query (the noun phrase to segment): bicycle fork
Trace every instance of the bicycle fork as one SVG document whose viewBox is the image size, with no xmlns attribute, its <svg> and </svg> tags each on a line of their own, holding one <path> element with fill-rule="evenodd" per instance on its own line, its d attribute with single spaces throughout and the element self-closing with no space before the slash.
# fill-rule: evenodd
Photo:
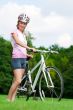
<svg viewBox="0 0 73 110">
<path fill-rule="evenodd" d="M 48 73 L 46 69 L 45 71 L 46 67 L 44 60 L 44 58 L 41 54 L 41 60 L 42 58 L 41 62 L 42 60 L 42 71 L 45 78 L 46 83 L 48 88 L 54 88 L 54 85 L 51 77 L 49 71 Z M 46 75 L 47 73 L 48 75 L 49 80 L 51 84 L 50 86 Z"/>
<path fill-rule="evenodd" d="M 48 88 L 54 88 L 54 85 L 51 77 L 49 71 L 48 73 L 46 69 L 45 71 L 45 67 L 43 70 L 43 74 Z M 50 80 L 51 85 L 49 85 L 49 82 Z M 47 78 L 46 73 L 48 76 Z M 49 78 L 49 80 L 48 82 L 48 78 Z"/>
</svg>

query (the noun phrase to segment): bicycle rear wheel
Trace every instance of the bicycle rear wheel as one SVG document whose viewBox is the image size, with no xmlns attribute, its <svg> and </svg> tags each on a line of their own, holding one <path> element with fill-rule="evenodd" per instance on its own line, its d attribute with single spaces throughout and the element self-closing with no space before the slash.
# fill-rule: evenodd
<svg viewBox="0 0 73 110">
<path fill-rule="evenodd" d="M 47 86 L 45 78 L 43 72 L 41 75 L 39 83 L 39 90 L 40 98 L 43 100 L 47 99 L 49 97 L 53 99 L 54 98 L 58 98 L 56 99 L 61 100 L 62 96 L 63 96 L 64 86 L 63 79 L 61 74 L 57 68 L 53 67 L 47 67 L 45 70 L 45 72 L 47 80 L 49 86 Z M 53 83 L 53 87 L 52 85 L 49 77 L 49 73 L 50 74 L 51 79 Z"/>
</svg>

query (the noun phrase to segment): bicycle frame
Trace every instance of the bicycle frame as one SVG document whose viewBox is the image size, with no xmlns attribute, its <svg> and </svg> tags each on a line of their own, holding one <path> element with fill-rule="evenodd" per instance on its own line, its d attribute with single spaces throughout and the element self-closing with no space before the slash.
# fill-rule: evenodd
<svg viewBox="0 0 73 110">
<path fill-rule="evenodd" d="M 47 87 L 54 87 L 54 85 L 53 82 L 49 73 L 48 73 L 49 81 L 50 81 L 51 85 L 49 85 L 47 80 L 46 74 L 45 74 L 45 68 L 46 68 L 46 65 L 45 65 L 45 60 L 44 60 L 44 57 L 43 54 L 41 54 L 41 59 L 31 71 L 28 71 L 27 75 L 28 74 L 28 77 L 31 84 L 31 88 L 32 88 L 32 90 L 34 93 L 35 88 L 41 73 L 42 72 L 45 78 L 45 80 L 47 85 Z M 33 74 L 33 72 L 37 69 L 37 67 L 39 67 L 39 69 L 35 77 L 33 84 L 32 84 L 31 74 Z M 39 66 L 40 66 L 40 67 Z"/>
</svg>

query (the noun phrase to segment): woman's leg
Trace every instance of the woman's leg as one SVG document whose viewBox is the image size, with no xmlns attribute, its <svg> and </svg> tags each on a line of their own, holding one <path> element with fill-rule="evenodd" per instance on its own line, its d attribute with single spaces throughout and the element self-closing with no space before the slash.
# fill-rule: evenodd
<svg viewBox="0 0 73 110">
<path fill-rule="evenodd" d="M 12 96 L 12 100 L 13 102 L 16 96 L 18 87 L 17 87 Z M 23 70 L 22 68 L 22 78 L 25 72 L 24 68 Z M 15 78 L 14 76 L 14 80 L 15 82 Z"/>
<path fill-rule="evenodd" d="M 13 99 L 14 101 L 17 90 L 18 87 L 21 82 L 22 77 L 24 73 L 24 69 L 16 69 L 12 72 L 14 73 L 14 82 L 13 82 L 11 87 L 9 91 L 8 98 L 8 100 L 12 101 Z"/>
</svg>

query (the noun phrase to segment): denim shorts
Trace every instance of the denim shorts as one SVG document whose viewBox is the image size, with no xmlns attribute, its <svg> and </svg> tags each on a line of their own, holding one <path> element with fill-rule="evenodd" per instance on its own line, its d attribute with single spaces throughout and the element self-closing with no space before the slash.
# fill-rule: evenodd
<svg viewBox="0 0 73 110">
<path fill-rule="evenodd" d="M 26 58 L 12 58 L 12 60 L 11 64 L 13 69 L 26 69 Z"/>
</svg>

